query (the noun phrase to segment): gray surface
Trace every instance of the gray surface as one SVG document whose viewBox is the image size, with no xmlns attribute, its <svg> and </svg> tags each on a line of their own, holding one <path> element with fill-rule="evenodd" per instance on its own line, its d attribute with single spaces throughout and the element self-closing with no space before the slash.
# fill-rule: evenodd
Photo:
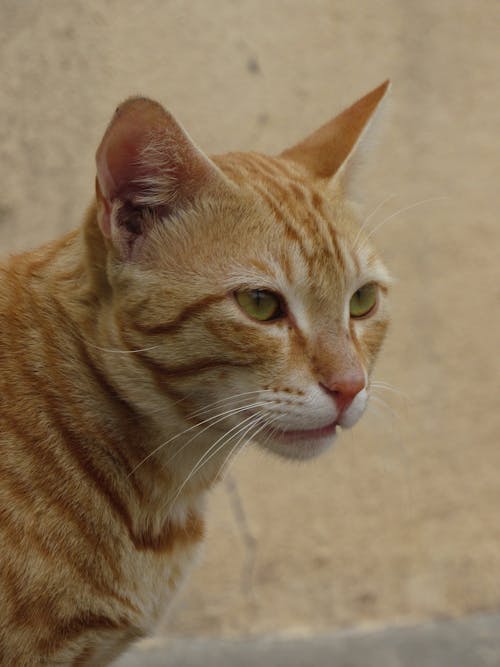
<svg viewBox="0 0 500 667">
<path fill-rule="evenodd" d="M 500 667 L 500 614 L 492 615 L 479 615 L 453 621 L 442 621 L 410 627 L 395 627 L 373 632 L 352 631 L 340 633 L 327 637 L 317 637 L 305 639 L 286 639 L 269 637 L 243 641 L 233 641 L 190 639 L 161 640 L 157 643 L 148 641 L 115 663 L 115 667 L 265 667 L 331 667 Z"/>
</svg>

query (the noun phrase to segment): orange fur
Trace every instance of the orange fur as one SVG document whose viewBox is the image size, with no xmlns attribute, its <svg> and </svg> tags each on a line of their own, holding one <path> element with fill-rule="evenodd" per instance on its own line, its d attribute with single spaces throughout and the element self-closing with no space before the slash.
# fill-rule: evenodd
<svg viewBox="0 0 500 667">
<path fill-rule="evenodd" d="M 203 498 L 222 472 L 230 454 L 250 440 L 282 455 L 303 459 L 318 453 L 332 441 L 337 423 L 348 428 L 360 417 L 366 403 L 369 376 L 388 324 L 387 274 L 376 254 L 368 247 L 345 196 L 346 167 L 388 86 L 384 84 L 303 142 L 274 158 L 252 153 L 205 157 L 160 104 L 136 98 L 122 104 L 107 130 L 97 154 L 96 199 L 80 229 L 40 249 L 9 259 L 0 268 L 0 664 L 56 664 L 94 666 L 107 664 L 133 640 L 151 632 L 195 557 L 203 535 Z M 240 290 L 270 290 L 287 306 L 279 318 L 263 322 L 250 318 L 238 305 L 233 294 Z M 377 307 L 365 319 L 349 319 L 348 306 L 351 295 L 368 281 L 379 285 Z"/>
</svg>

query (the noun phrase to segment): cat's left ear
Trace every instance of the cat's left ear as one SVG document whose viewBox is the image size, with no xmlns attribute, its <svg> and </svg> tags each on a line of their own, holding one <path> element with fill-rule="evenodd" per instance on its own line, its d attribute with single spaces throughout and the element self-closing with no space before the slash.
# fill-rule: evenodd
<svg viewBox="0 0 500 667">
<path fill-rule="evenodd" d="M 390 88 L 390 83 L 388 80 L 360 99 L 299 143 L 281 153 L 281 157 L 291 160 L 304 166 L 315 179 L 325 181 L 332 181 L 338 184 L 344 189 L 350 189 L 362 149 L 370 129 Z"/>
<path fill-rule="evenodd" d="M 97 220 L 103 236 L 109 239 L 122 259 L 134 259 L 138 257 L 145 240 L 153 226 L 197 203 L 208 190 L 219 187 L 226 179 L 212 161 L 200 151 L 170 113 L 155 101 L 139 97 L 127 100 L 117 109 L 96 153 L 97 176 L 96 180 Z"/>
</svg>

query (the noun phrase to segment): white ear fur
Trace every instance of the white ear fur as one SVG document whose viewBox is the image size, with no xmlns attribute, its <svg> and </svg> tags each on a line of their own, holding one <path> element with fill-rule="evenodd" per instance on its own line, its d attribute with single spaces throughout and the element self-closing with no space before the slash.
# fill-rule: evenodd
<svg viewBox="0 0 500 667">
<path fill-rule="evenodd" d="M 366 162 L 372 152 L 378 146 L 381 133 L 388 119 L 387 109 L 388 99 L 392 83 L 388 82 L 386 90 L 353 146 L 344 161 L 331 179 L 331 186 L 335 188 L 340 187 L 344 193 L 357 199 L 366 166 Z"/>
</svg>

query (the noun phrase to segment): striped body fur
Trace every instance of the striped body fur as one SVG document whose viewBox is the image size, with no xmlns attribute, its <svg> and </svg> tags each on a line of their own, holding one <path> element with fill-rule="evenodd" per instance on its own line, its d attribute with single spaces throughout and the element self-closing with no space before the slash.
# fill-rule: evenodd
<svg viewBox="0 0 500 667">
<path fill-rule="evenodd" d="M 338 426 L 349 427 L 359 419 L 368 399 L 370 374 L 388 323 L 387 274 L 375 251 L 370 247 L 347 200 L 355 154 L 387 88 L 385 83 L 298 145 L 273 158 L 252 153 L 205 157 L 168 113 L 149 99 L 131 99 L 119 108 L 98 149 L 96 199 L 80 229 L 40 249 L 8 259 L 0 267 L 0 665 L 106 665 L 131 642 L 151 632 L 195 558 L 204 534 L 204 495 L 220 477 L 230 457 L 249 440 L 289 458 L 310 458 L 329 446 Z M 279 315 L 262 321 L 246 312 L 236 297 L 241 293 L 280 299 Z M 349 317 L 350 297 L 365 284 L 376 285 L 377 303 L 365 318 Z"/>
</svg>

